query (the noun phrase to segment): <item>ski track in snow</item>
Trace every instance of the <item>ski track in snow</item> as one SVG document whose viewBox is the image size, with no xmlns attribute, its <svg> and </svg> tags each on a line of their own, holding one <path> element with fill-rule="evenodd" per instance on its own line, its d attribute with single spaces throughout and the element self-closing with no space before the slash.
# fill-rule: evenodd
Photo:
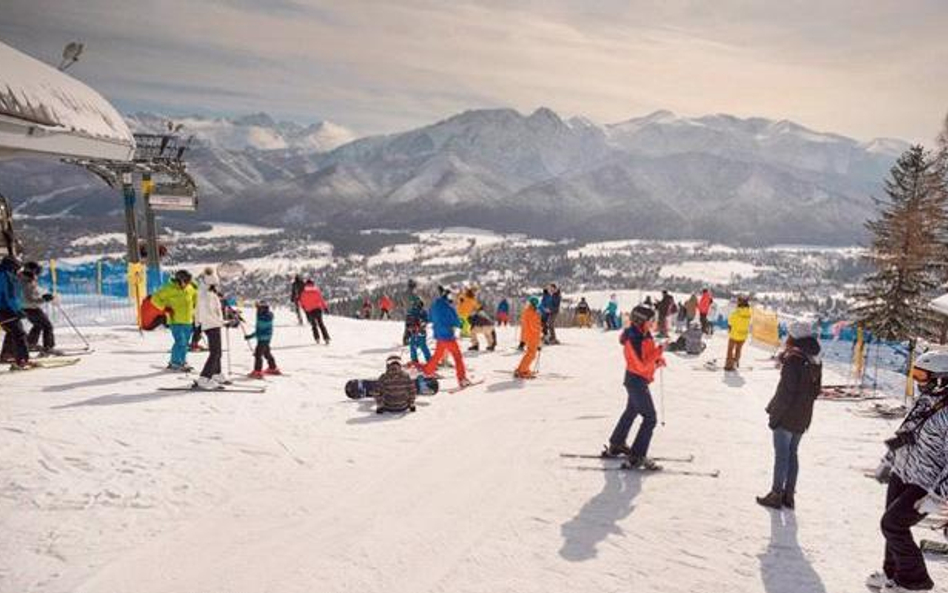
<svg viewBox="0 0 948 593">
<path fill-rule="evenodd" d="M 154 370 L 171 338 L 163 331 L 140 335 L 129 328 L 89 329 L 96 351 L 76 366 L 0 377 L 0 592 L 202 591 L 207 593 L 276 591 L 497 592 L 603 591 L 812 593 L 863 590 L 862 580 L 881 562 L 882 540 L 877 528 L 885 491 L 859 469 L 874 466 L 896 422 L 855 416 L 856 403 L 818 402 L 813 426 L 801 444 L 801 474 L 796 513 L 767 511 L 753 501 L 769 487 L 772 453 L 764 409 L 779 375 L 757 362 L 757 370 L 734 376 L 692 370 L 695 360 L 670 356 L 664 376 L 666 424 L 657 428 L 652 450 L 655 455 L 696 454 L 689 470 L 721 469 L 719 479 L 658 474 L 577 471 L 571 467 L 601 465 L 599 460 L 560 459 L 559 452 L 599 452 L 624 404 L 623 363 L 616 333 L 563 329 L 564 346 L 543 349 L 539 380 L 521 383 L 494 371 L 513 369 L 518 358 L 480 352 L 465 359 L 485 384 L 458 393 L 421 397 L 418 413 L 377 416 L 370 402 L 348 400 L 342 391 L 345 379 L 376 377 L 401 334 L 400 323 L 327 318 L 333 346 L 309 346 L 309 331 L 287 326 L 291 318 L 282 311 L 274 342 L 276 359 L 289 376 L 268 378 L 266 394 L 161 392 L 156 387 L 180 384 L 180 377 Z M 232 334 L 234 371 L 249 371 L 249 353 Z M 715 336 L 704 357 L 722 356 L 724 336 Z M 936 560 L 929 563 L 936 582 L 948 579 L 946 568 Z M 515 329 L 499 329 L 502 347 L 516 342 Z M 566 377 L 544 382 L 544 371 Z M 660 379 L 652 386 L 659 410 Z"/>
</svg>

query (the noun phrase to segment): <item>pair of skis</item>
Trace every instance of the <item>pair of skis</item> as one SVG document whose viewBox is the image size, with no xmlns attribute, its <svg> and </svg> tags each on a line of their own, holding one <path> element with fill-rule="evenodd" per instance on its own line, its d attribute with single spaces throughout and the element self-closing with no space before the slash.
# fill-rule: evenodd
<svg viewBox="0 0 948 593">
<path fill-rule="evenodd" d="M 11 365 L 9 368 L 9 372 L 15 373 L 32 371 L 34 370 L 49 369 L 65 367 L 74 365 L 80 362 L 80 358 L 76 357 L 67 358 L 65 357 L 45 357 L 47 358 L 31 359 L 29 362 L 29 366 L 22 368 Z"/>
<path fill-rule="evenodd" d="M 719 477 L 720 471 L 716 469 L 708 471 L 686 469 L 682 468 L 672 468 L 650 469 L 642 467 L 633 467 L 628 464 L 627 456 L 621 455 L 610 455 L 605 447 L 602 453 L 596 455 L 592 454 L 560 453 L 560 458 L 576 459 L 623 460 L 622 465 L 580 466 L 571 466 L 571 469 L 586 471 L 624 471 L 644 473 L 664 473 L 676 475 L 715 478 Z M 650 457 L 654 461 L 666 463 L 690 463 L 694 461 L 694 454 L 684 456 L 666 456 Z"/>
</svg>

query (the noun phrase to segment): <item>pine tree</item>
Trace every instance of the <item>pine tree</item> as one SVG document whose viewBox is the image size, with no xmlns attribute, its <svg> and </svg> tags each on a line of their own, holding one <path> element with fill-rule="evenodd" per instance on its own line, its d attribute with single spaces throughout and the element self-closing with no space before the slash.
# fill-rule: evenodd
<svg viewBox="0 0 948 593">
<path fill-rule="evenodd" d="M 865 223 L 872 236 L 869 258 L 876 271 L 867 277 L 863 289 L 856 295 L 857 301 L 854 311 L 860 323 L 878 337 L 886 340 L 914 342 L 915 338 L 934 326 L 937 319 L 928 306 L 929 301 L 937 295 L 946 269 L 948 251 L 945 234 L 948 229 L 948 192 L 945 185 L 945 160 L 928 152 L 921 146 L 913 146 L 899 158 L 885 183 L 885 199 L 875 199 L 879 213 L 878 218 Z"/>
</svg>

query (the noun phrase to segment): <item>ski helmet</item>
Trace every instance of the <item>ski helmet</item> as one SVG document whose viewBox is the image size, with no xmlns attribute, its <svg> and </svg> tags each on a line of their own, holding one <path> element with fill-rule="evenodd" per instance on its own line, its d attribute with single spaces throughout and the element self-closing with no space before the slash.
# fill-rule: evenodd
<svg viewBox="0 0 948 593">
<path fill-rule="evenodd" d="M 652 320 L 654 318 L 655 314 L 654 310 L 650 307 L 643 305 L 639 305 L 634 307 L 630 315 L 632 322 L 637 324 Z"/>
<path fill-rule="evenodd" d="M 940 351 L 931 351 L 923 354 L 917 358 L 913 366 L 913 370 L 912 375 L 918 384 L 920 390 L 924 393 L 930 393 L 936 389 L 948 385 L 948 352 Z M 915 371 L 921 371 L 924 373 L 918 373 Z"/>
<path fill-rule="evenodd" d="M 537 296 L 532 296 L 528 298 L 529 305 L 530 304 L 534 309 L 538 309 L 540 304 L 540 300 Z"/>
<path fill-rule="evenodd" d="M 34 261 L 31 261 L 24 264 L 23 269 L 38 277 L 42 272 L 42 266 L 38 263 Z"/>
</svg>

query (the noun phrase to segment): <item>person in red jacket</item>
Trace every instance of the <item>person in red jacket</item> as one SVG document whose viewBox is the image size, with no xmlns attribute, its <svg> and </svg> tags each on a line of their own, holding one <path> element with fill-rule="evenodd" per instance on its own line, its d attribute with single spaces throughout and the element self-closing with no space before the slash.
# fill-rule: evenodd
<svg viewBox="0 0 948 593">
<path fill-rule="evenodd" d="M 712 331 L 712 327 L 708 319 L 711 307 L 713 303 L 713 296 L 711 292 L 708 288 L 703 288 L 698 304 L 698 311 L 700 318 L 701 329 L 706 335 L 711 335 Z"/>
<path fill-rule="evenodd" d="M 394 303 L 388 296 L 383 294 L 378 303 L 380 311 L 380 319 L 391 319 L 390 315 L 391 311 L 394 307 Z"/>
<path fill-rule="evenodd" d="M 314 283 L 312 279 L 307 279 L 299 296 L 299 305 L 304 311 L 311 326 L 315 341 L 319 343 L 321 338 L 320 333 L 327 346 L 330 342 L 330 337 L 323 321 L 323 313 L 328 311 L 328 306 L 320 290 Z"/>
<path fill-rule="evenodd" d="M 657 369 L 665 365 L 663 354 L 663 348 L 655 343 L 651 333 L 651 328 L 655 314 L 653 309 L 642 304 L 634 308 L 631 314 L 631 325 L 622 333 L 620 340 L 626 362 L 626 370 L 624 384 L 628 396 L 626 408 L 617 423 L 609 441 L 608 454 L 612 456 L 628 455 L 630 467 L 654 471 L 662 468 L 647 456 L 648 450 L 653 431 L 657 421 L 657 417 L 649 386 Z M 634 420 L 638 415 L 642 415 L 642 422 L 631 448 L 625 444 Z"/>
</svg>

